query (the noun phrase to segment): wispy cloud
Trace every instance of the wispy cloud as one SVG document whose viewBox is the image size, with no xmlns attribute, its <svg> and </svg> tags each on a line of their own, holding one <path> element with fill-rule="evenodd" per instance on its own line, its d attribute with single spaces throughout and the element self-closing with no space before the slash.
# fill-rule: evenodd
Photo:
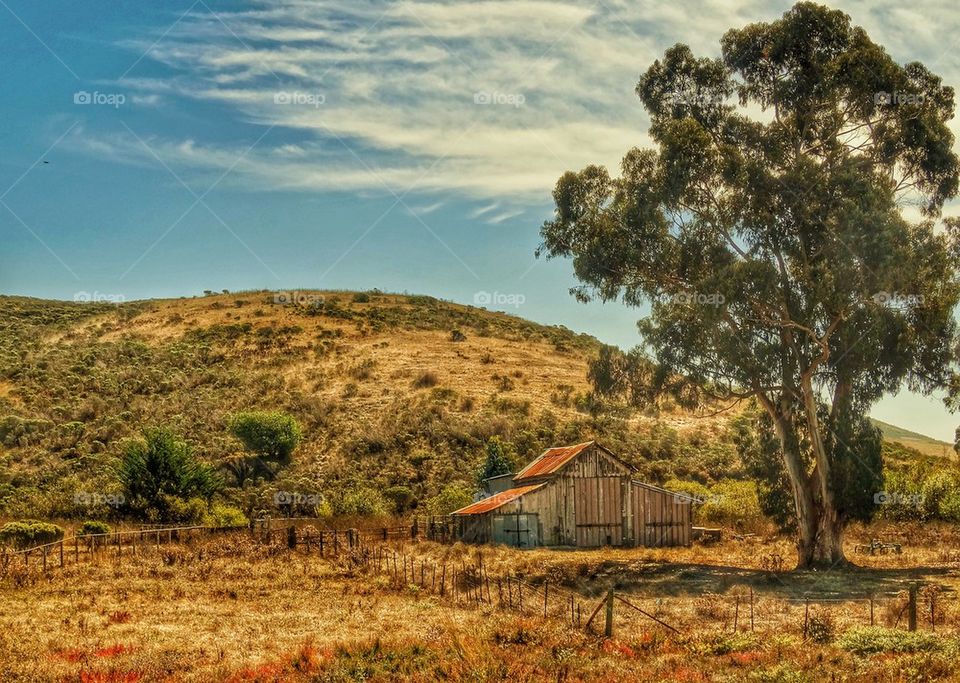
<svg viewBox="0 0 960 683">
<path fill-rule="evenodd" d="M 177 98 L 222 107 L 224 116 L 285 130 L 283 143 L 261 145 L 231 176 L 260 189 L 331 189 L 382 190 L 385 183 L 392 191 L 453 192 L 472 198 L 505 201 L 509 207 L 487 219 L 495 222 L 509 219 L 520 206 L 545 202 L 559 174 L 594 162 L 615 166 L 629 147 L 647 144 L 647 119 L 632 89 L 639 74 L 674 42 L 687 42 L 700 54 L 717 55 L 721 34 L 730 27 L 777 17 L 792 3 L 761 0 L 679 0 L 669 3 L 637 3 L 630 0 L 601 0 L 595 4 L 554 0 L 347 1 L 265 0 L 215 15 L 198 5 L 159 41 L 155 35 L 122 43 L 133 52 L 166 66 L 174 75 L 162 80 L 145 78 L 134 68 L 122 81 L 146 105 Z M 952 44 L 951 25 L 936 19 L 954 12 L 943 0 L 922 0 L 907 8 L 884 1 L 850 0 L 838 3 L 901 61 L 920 58 L 955 84 L 960 76 L 957 52 L 942 48 Z M 155 139 L 153 143 L 169 164 L 212 172 L 236 158 L 236 150 L 211 141 Z M 141 152 L 121 135 L 84 135 L 82 145 L 132 163 Z M 476 218 L 496 209 L 493 203 L 473 213 Z"/>
</svg>

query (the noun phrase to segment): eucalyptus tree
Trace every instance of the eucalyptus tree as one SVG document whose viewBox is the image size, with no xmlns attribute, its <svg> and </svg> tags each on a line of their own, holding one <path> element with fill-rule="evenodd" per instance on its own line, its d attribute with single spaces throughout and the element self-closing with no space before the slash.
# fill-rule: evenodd
<svg viewBox="0 0 960 683">
<path fill-rule="evenodd" d="M 943 203 L 958 192 L 958 162 L 948 124 L 954 113 L 954 91 L 920 63 L 898 64 L 844 13 L 804 1 L 775 21 L 731 30 L 722 37 L 720 58 L 696 57 L 686 45 L 674 45 L 642 75 L 635 90 L 649 115 L 651 147 L 628 150 L 616 178 L 600 165 L 562 175 L 554 189 L 555 216 L 542 226 L 542 252 L 554 257 L 572 257 L 579 299 L 622 300 L 630 306 L 651 306 L 638 328 L 657 364 L 656 385 L 690 406 L 749 399 L 761 405 L 774 438 L 772 474 L 791 497 L 799 567 L 843 563 L 842 531 L 849 519 L 869 519 L 880 483 L 879 436 L 864 417 L 870 405 L 905 386 L 924 393 L 949 386 L 956 362 L 950 348 L 957 329 L 953 313 L 960 297 L 960 230 L 955 222 L 939 220 Z"/>
</svg>

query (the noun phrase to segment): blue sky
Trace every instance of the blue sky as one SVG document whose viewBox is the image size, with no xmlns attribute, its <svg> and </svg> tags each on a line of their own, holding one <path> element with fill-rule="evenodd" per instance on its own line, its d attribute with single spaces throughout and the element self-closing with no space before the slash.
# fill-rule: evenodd
<svg viewBox="0 0 960 683">
<path fill-rule="evenodd" d="M 0 53 L 4 95 L 0 106 L 0 292 L 67 299 L 96 295 L 129 299 L 197 294 L 206 289 L 374 288 L 425 293 L 470 304 L 482 293 L 499 293 L 500 308 L 541 322 L 561 324 L 625 347 L 636 344 L 636 312 L 617 305 L 578 305 L 566 292 L 574 284 L 568 262 L 535 260 L 539 224 L 551 214 L 550 190 L 561 172 L 597 162 L 615 166 L 628 147 L 647 144 L 647 118 L 632 91 L 638 75 L 673 42 L 687 42 L 700 54 L 714 55 L 725 29 L 778 16 L 790 3 L 746 0 L 553 2 L 300 1 L 230 2 L 171 0 L 161 3 L 102 1 L 0 0 Z M 836 2 L 902 62 L 919 58 L 953 85 L 960 85 L 959 18 L 952 4 L 936 1 L 910 2 Z M 948 440 L 959 418 L 946 413 L 937 399 L 900 394 L 877 405 L 874 416 Z"/>
</svg>

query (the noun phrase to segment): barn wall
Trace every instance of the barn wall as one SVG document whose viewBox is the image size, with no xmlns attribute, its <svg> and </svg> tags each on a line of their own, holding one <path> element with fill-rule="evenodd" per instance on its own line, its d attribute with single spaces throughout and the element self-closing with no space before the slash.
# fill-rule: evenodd
<svg viewBox="0 0 960 683">
<path fill-rule="evenodd" d="M 565 504 L 565 493 L 561 482 L 555 479 L 549 482 L 544 486 L 502 506 L 498 511 L 503 514 L 520 513 L 534 513 L 538 515 L 540 544 L 550 546 L 567 544 L 564 512 Z"/>
<path fill-rule="evenodd" d="M 689 545 L 691 540 L 692 514 L 691 504 L 683 498 L 671 492 L 634 481 L 631 486 L 631 504 L 634 519 L 633 544 L 645 547 L 681 546 Z"/>
<path fill-rule="evenodd" d="M 491 540 L 491 517 L 489 512 L 483 514 L 467 515 L 459 516 L 462 526 L 462 530 L 460 538 L 463 542 L 472 543 L 489 543 Z"/>
<path fill-rule="evenodd" d="M 492 516 L 525 513 L 537 514 L 537 537 L 540 544 L 550 546 L 562 545 L 588 547 L 630 545 L 652 547 L 689 545 L 691 541 L 692 511 L 690 503 L 683 498 L 663 489 L 631 480 L 629 468 L 601 448 L 592 445 L 545 481 L 545 485 L 503 505 L 495 511 L 477 515 L 463 516 L 463 541 L 489 544 L 492 539 Z"/>
</svg>

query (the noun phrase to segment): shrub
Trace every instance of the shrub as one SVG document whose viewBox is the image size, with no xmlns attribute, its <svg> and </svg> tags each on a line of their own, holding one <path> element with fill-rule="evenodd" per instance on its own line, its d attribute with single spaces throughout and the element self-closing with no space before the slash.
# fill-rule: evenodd
<svg viewBox="0 0 960 683">
<path fill-rule="evenodd" d="M 745 481 L 724 480 L 711 487 L 710 496 L 703 505 L 700 514 L 703 521 L 713 524 L 722 524 L 740 529 L 751 528 L 761 525 L 766 521 L 761 511 L 755 482 Z"/>
<path fill-rule="evenodd" d="M 943 640 L 933 634 L 918 631 L 912 632 L 899 629 L 891 629 L 880 627 L 861 627 L 852 629 L 842 634 L 837 640 L 836 645 L 840 648 L 861 655 L 865 655 L 883 652 L 898 653 L 908 653 L 935 650 L 943 644 Z"/>
<path fill-rule="evenodd" d="M 5 524 L 0 530 L 0 544 L 12 546 L 19 549 L 28 548 L 54 542 L 62 539 L 65 531 L 57 525 L 36 520 L 25 520 Z"/>
<path fill-rule="evenodd" d="M 364 486 L 357 486 L 327 497 L 331 502 L 333 514 L 348 516 L 385 516 L 388 512 L 388 506 L 383 496 L 377 490 Z"/>
<path fill-rule="evenodd" d="M 408 486 L 394 486 L 384 490 L 384 496 L 392 503 L 394 510 L 397 514 L 403 514 L 409 509 L 414 497 L 413 491 Z"/>
<path fill-rule="evenodd" d="M 458 329 L 451 330 L 450 339 L 453 342 L 461 342 L 466 341 L 467 337 L 462 331 Z"/>
<path fill-rule="evenodd" d="M 126 503 L 132 513 L 157 521 L 197 521 L 205 511 L 206 505 L 202 498 L 209 499 L 222 485 L 222 481 L 213 469 L 195 460 L 189 446 L 167 429 L 150 429 L 145 431 L 144 439 L 128 442 L 118 474 L 120 482 L 124 489 Z M 200 497 L 200 509 L 191 499 Z"/>
<path fill-rule="evenodd" d="M 423 371 L 413 382 L 413 388 L 425 388 L 434 387 L 439 381 L 438 377 L 434 371 Z"/>
<path fill-rule="evenodd" d="M 249 521 L 242 511 L 236 507 L 230 505 L 219 503 L 214 503 L 209 509 L 204 520 L 207 525 L 219 528 L 244 527 L 248 525 Z"/>
<path fill-rule="evenodd" d="M 95 520 L 86 520 L 79 528 L 76 533 L 77 536 L 84 536 L 93 535 L 108 534 L 112 531 L 110 525 L 104 522 Z"/>
<path fill-rule="evenodd" d="M 832 616 L 829 612 L 818 610 L 810 614 L 808 623 L 807 632 L 808 636 L 812 642 L 819 644 L 828 644 L 834 639 L 835 631 L 835 622 Z"/>
<path fill-rule="evenodd" d="M 269 412 L 257 411 L 237 413 L 229 420 L 228 427 L 230 433 L 243 443 L 244 447 L 252 454 L 267 462 L 280 466 L 289 464 L 294 451 L 302 439 L 302 432 L 299 424 L 293 417 L 278 411 Z"/>
<path fill-rule="evenodd" d="M 434 515 L 446 515 L 471 503 L 473 499 L 471 494 L 462 485 L 456 484 L 449 484 L 442 489 L 439 493 L 428 501 L 427 506 L 429 514 Z"/>
</svg>

